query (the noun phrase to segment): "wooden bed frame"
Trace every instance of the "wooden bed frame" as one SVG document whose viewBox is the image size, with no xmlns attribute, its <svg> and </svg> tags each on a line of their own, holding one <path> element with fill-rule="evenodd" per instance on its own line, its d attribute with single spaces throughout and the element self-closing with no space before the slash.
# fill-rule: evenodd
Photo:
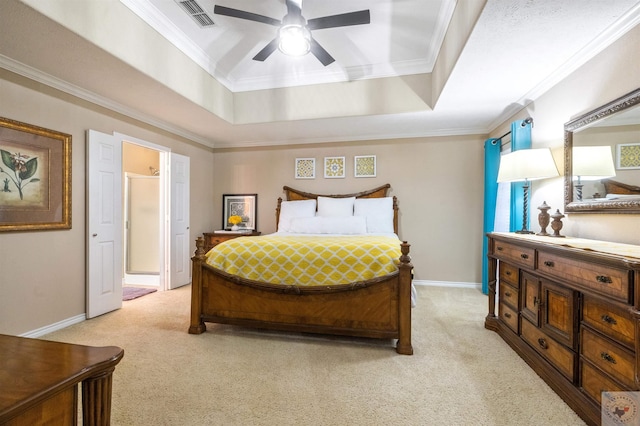
<svg viewBox="0 0 640 426">
<path fill-rule="evenodd" d="M 409 251 L 410 245 L 405 241 L 401 243 L 401 255 L 398 271 L 384 277 L 338 286 L 303 286 L 277 285 L 245 279 L 231 275 L 210 266 L 206 262 L 203 237 L 199 237 L 196 242 L 195 255 L 192 259 L 193 272 L 192 277 L 191 316 L 189 333 L 197 335 L 206 331 L 205 322 L 219 323 L 276 330 L 386 339 L 397 339 L 396 352 L 410 356 L 413 352 L 411 341 L 411 294 L 412 266 Z M 338 198 L 355 196 L 373 198 L 386 197 L 390 184 L 356 194 L 336 195 L 321 195 Z M 284 186 L 287 200 L 299 200 L 316 198 L 320 195 L 303 192 Z M 397 201 L 394 196 L 394 229 L 397 234 Z M 279 198 L 276 213 L 278 219 L 282 199 Z"/>
<path fill-rule="evenodd" d="M 615 194 L 636 195 L 640 195 L 640 187 L 623 183 L 610 179 L 604 179 L 600 181 L 605 185 L 605 194 Z"/>
</svg>

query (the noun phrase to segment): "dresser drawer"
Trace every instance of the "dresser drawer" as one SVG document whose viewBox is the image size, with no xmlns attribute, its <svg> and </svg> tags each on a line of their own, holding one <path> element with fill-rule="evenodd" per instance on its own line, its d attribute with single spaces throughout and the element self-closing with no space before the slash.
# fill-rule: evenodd
<svg viewBox="0 0 640 426">
<path fill-rule="evenodd" d="M 569 283 L 588 288 L 623 302 L 630 302 L 630 290 L 629 271 L 622 269 L 618 269 L 590 262 L 582 261 L 554 255 L 540 250 L 538 254 L 537 267 L 538 270 L 552 276 L 556 279 L 561 279 L 565 280 Z"/>
<path fill-rule="evenodd" d="M 581 333 L 581 352 L 582 356 L 600 369 L 631 388 L 635 387 L 634 372 L 634 362 L 635 358 L 632 352 L 618 345 L 587 328 L 582 328 Z"/>
<path fill-rule="evenodd" d="M 518 310 L 519 306 L 518 304 L 519 298 L 519 291 L 515 288 L 501 281 L 499 287 L 499 294 L 500 298 L 499 299 L 501 303 L 504 302 L 511 306 L 513 309 Z"/>
<path fill-rule="evenodd" d="M 519 288 L 519 269 L 512 265 L 504 262 L 500 262 L 499 267 L 499 278 L 501 283 L 506 282 L 516 288 Z"/>
<path fill-rule="evenodd" d="M 231 233 L 215 232 L 203 233 L 204 239 L 204 248 L 205 252 L 207 252 L 217 245 L 223 242 L 236 238 L 246 236 L 258 236 L 262 233 L 254 230 L 253 232 L 241 232 Z"/>
<path fill-rule="evenodd" d="M 628 312 L 609 303 L 603 302 L 596 298 L 585 295 L 583 302 L 582 318 L 584 323 L 632 349 L 635 349 L 635 330 L 634 323 Z"/>
<path fill-rule="evenodd" d="M 526 320 L 522 318 L 521 325 L 521 334 L 525 341 L 544 357 L 565 376 L 572 382 L 574 378 L 576 354 L 561 344 L 557 342 Z"/>
<path fill-rule="evenodd" d="M 528 268 L 533 269 L 535 265 L 535 249 L 520 246 L 512 243 L 501 241 L 495 241 L 494 253 L 498 258 L 511 261 Z"/>
<path fill-rule="evenodd" d="M 601 394 L 605 391 L 610 392 L 623 391 L 625 390 L 620 384 L 601 372 L 586 361 L 581 360 L 581 384 L 583 391 L 599 404 L 601 403 Z"/>
<path fill-rule="evenodd" d="M 508 305 L 501 301 L 498 308 L 499 314 L 500 319 L 512 329 L 516 333 L 518 333 L 518 316 L 517 312 Z"/>
</svg>

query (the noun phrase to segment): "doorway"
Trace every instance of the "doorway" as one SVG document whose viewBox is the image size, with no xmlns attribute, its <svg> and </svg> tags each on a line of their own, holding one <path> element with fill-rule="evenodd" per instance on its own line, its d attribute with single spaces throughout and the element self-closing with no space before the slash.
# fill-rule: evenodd
<svg viewBox="0 0 640 426">
<path fill-rule="evenodd" d="M 124 220 L 123 243 L 124 286 L 137 286 L 152 287 L 158 290 L 165 290 L 161 285 L 160 274 L 162 263 L 162 254 L 160 237 L 162 233 L 161 204 L 162 195 L 160 181 L 160 152 L 154 149 L 124 141 L 123 146 L 123 159 L 124 185 L 123 214 Z"/>
<path fill-rule="evenodd" d="M 86 315 L 88 319 L 122 307 L 122 289 L 124 281 L 124 232 L 123 207 L 124 201 L 123 144 L 129 143 L 157 151 L 159 158 L 160 204 L 160 221 L 158 232 L 160 258 L 158 290 L 166 290 L 189 284 L 191 277 L 189 244 L 190 164 L 189 157 L 173 153 L 167 148 L 118 133 L 110 135 L 89 129 L 87 153 L 87 245 L 86 268 L 87 274 Z"/>
</svg>

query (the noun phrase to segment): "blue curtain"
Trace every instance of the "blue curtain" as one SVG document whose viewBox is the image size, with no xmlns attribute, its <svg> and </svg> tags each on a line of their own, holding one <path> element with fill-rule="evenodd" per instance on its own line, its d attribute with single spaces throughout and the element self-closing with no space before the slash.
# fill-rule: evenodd
<svg viewBox="0 0 640 426">
<path fill-rule="evenodd" d="M 488 239 L 486 234 L 494 230 L 498 187 L 497 178 L 499 168 L 501 139 L 487 139 L 484 146 L 485 150 L 484 187 L 484 212 L 482 266 L 482 290 L 484 294 L 488 294 Z M 512 232 L 522 229 L 523 213 L 523 183 L 511 183 L 510 230 Z M 519 120 L 511 123 L 511 151 L 531 148 L 531 120 Z"/>
<path fill-rule="evenodd" d="M 484 294 L 488 294 L 488 261 L 487 257 L 488 251 L 488 239 L 486 235 L 488 232 L 492 232 L 494 228 L 498 187 L 497 179 L 500 159 L 500 155 L 501 139 L 487 139 L 484 146 L 485 152 L 484 183 L 484 214 L 483 237 L 482 286 L 482 290 Z"/>
<path fill-rule="evenodd" d="M 510 220 L 510 231 L 513 232 L 522 229 L 523 219 L 523 207 L 524 201 L 523 192 L 524 182 L 511 182 L 511 197 Z M 511 151 L 531 148 L 531 129 L 532 125 L 530 120 L 519 120 L 511 123 Z M 526 228 L 529 229 L 529 222 Z M 527 223 L 531 217 L 528 217 Z"/>
</svg>

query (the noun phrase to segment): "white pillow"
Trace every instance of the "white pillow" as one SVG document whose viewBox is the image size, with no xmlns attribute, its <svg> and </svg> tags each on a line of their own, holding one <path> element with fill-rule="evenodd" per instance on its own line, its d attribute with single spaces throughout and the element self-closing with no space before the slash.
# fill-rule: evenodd
<svg viewBox="0 0 640 426">
<path fill-rule="evenodd" d="M 366 217 L 367 229 L 367 233 L 394 233 L 393 218 L 394 220 L 393 197 L 385 197 L 381 198 L 359 198 L 354 201 L 354 216 L 362 216 Z"/>
<path fill-rule="evenodd" d="M 343 198 L 335 198 L 318 196 L 318 209 L 317 216 L 328 217 L 342 217 L 353 216 L 355 197 Z"/>
<path fill-rule="evenodd" d="M 278 231 L 287 232 L 289 231 L 291 225 L 291 221 L 293 218 L 308 217 L 314 217 L 316 213 L 316 199 L 311 199 L 309 200 L 283 201 L 280 206 L 280 212 L 278 226 Z"/>
<path fill-rule="evenodd" d="M 313 234 L 363 234 L 367 233 L 367 227 L 365 218 L 352 216 L 346 217 L 329 217 L 315 216 L 317 217 L 293 218 L 291 222 L 290 232 L 294 233 Z"/>
</svg>

